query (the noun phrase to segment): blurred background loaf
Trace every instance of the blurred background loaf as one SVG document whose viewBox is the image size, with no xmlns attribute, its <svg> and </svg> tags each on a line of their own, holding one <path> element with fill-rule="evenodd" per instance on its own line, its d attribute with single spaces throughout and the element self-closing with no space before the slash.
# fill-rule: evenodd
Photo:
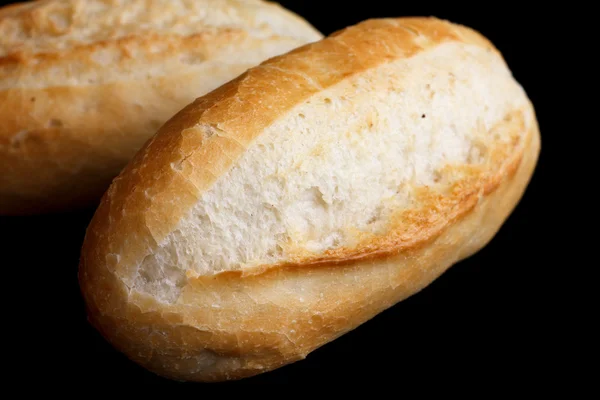
<svg viewBox="0 0 600 400">
<path fill-rule="evenodd" d="M 19 215 L 69 211 L 95 205 L 112 180 L 149 137 L 168 119 L 188 103 L 237 76 L 250 67 L 301 45 L 321 39 L 322 35 L 304 19 L 275 3 L 257 0 L 42 0 L 8 6 L 0 9 L 0 156 L 0 215 Z"/>
</svg>

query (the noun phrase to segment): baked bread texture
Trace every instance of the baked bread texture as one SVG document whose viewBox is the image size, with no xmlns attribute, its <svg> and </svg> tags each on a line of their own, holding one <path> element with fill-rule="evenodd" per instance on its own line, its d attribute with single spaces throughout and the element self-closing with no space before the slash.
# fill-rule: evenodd
<svg viewBox="0 0 600 400">
<path fill-rule="evenodd" d="M 275 3 L 257 0 L 40 0 L 0 8 L 0 180 L 0 215 L 17 215 L 62 212 L 85 207 L 95 207 L 112 180 L 152 134 L 175 113 L 198 97 L 236 77 L 247 69 L 269 58 L 324 37 L 303 19 Z"/>
<path fill-rule="evenodd" d="M 312 351 L 369 320 L 377 314 L 422 289 L 457 262 L 477 252 L 490 241 L 521 198 L 535 169 L 541 144 L 534 107 L 497 50 L 485 37 L 469 28 L 436 18 L 415 17 L 368 20 L 265 62 L 188 105 L 166 123 L 113 182 L 91 222 L 82 249 L 79 278 L 91 322 L 118 350 L 152 372 L 175 380 L 216 381 L 250 377 L 302 359 Z"/>
</svg>

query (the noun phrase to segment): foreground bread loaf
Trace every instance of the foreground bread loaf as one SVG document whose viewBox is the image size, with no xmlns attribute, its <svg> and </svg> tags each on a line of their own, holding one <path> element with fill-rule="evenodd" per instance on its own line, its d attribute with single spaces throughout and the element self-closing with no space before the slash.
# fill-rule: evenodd
<svg viewBox="0 0 600 400">
<path fill-rule="evenodd" d="M 257 0 L 42 0 L 0 8 L 0 171 L 0 215 L 40 214 L 96 205 L 111 181 L 142 145 L 168 118 L 195 99 L 268 58 L 321 38 L 321 34 L 301 18 L 274 3 Z"/>
<path fill-rule="evenodd" d="M 266 62 L 187 106 L 162 128 L 111 185 L 89 227 L 83 247 L 80 268 L 80 284 L 88 306 L 90 320 L 113 345 L 137 363 L 162 376 L 180 380 L 214 381 L 247 377 L 292 363 L 425 287 L 456 262 L 477 252 L 492 238 L 519 201 L 531 177 L 541 148 L 534 108 L 520 85 L 514 80 L 501 55 L 483 36 L 467 28 L 433 18 L 372 19 Z"/>
</svg>

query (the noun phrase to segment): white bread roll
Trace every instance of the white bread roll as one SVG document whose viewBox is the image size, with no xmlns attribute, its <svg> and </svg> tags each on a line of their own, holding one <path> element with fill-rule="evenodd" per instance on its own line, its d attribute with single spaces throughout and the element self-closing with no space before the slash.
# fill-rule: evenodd
<svg viewBox="0 0 600 400">
<path fill-rule="evenodd" d="M 198 97 L 234 78 L 251 66 L 301 45 L 321 39 L 322 35 L 303 19 L 274 3 L 257 0 L 41 0 L 0 8 L 0 163 L 0 215 L 17 215 L 67 211 L 77 208 L 95 206 L 113 179 L 143 144 L 168 118 Z"/>
<path fill-rule="evenodd" d="M 513 78 L 500 53 L 484 37 L 470 29 L 433 18 L 371 19 L 268 61 L 192 103 L 167 122 L 112 184 L 89 226 L 82 251 L 79 279 L 92 324 L 120 351 L 154 373 L 177 380 L 212 381 L 243 378 L 265 372 L 296 361 L 428 285 L 453 264 L 481 249 L 496 233 L 520 199 L 532 175 L 541 146 L 535 111 L 522 87 Z"/>
</svg>

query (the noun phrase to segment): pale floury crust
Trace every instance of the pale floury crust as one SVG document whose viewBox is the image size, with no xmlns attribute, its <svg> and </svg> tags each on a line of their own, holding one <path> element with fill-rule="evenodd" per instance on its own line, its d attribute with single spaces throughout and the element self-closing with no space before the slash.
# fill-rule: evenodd
<svg viewBox="0 0 600 400">
<path fill-rule="evenodd" d="M 241 378 L 265 372 L 305 357 L 308 353 L 373 317 L 377 313 L 422 289 L 456 262 L 478 251 L 492 238 L 522 196 L 535 168 L 540 148 L 540 137 L 533 107 L 504 64 L 501 56 L 487 39 L 467 28 L 432 18 L 372 19 L 266 62 L 189 105 L 169 121 L 140 152 L 112 184 L 90 224 L 82 251 L 79 281 L 89 309 L 90 320 L 114 346 L 151 371 L 175 379 L 210 381 Z M 186 274 L 170 281 L 171 265 L 157 263 L 153 277 L 167 286 L 139 286 L 144 261 L 185 241 L 195 242 L 187 230 L 182 232 L 178 242 L 169 242 L 202 202 L 217 192 L 216 187 L 232 182 L 235 170 L 272 127 L 292 120 L 300 108 L 326 94 L 335 95 L 345 83 L 356 84 L 356 90 L 381 90 L 380 86 L 370 86 L 360 80 L 391 65 L 398 68 L 397 79 L 390 79 L 390 87 L 414 77 L 429 57 L 451 45 L 458 65 L 474 67 L 461 78 L 476 90 L 507 101 L 492 104 L 498 117 L 485 123 L 485 132 L 465 132 L 471 150 L 480 148 L 474 162 L 448 166 L 442 172 L 450 181 L 446 190 L 438 191 L 435 186 L 411 187 L 415 194 L 411 204 L 391 211 L 382 232 L 369 234 L 352 244 L 310 251 L 307 243 L 299 243 L 274 264 L 229 265 L 213 272 L 194 269 L 194 246 L 178 248 L 178 266 Z M 466 118 L 478 119 L 475 107 L 463 111 Z M 459 115 L 446 115 L 443 120 L 449 127 Z M 424 109 L 432 105 L 428 96 L 418 99 Z M 177 289 L 174 297 L 161 296 L 174 285 Z M 317 124 L 308 117 L 297 129 Z M 334 119 L 347 122 L 352 115 L 342 113 Z M 397 110 L 403 120 L 414 118 Z M 489 81 L 482 77 L 487 73 L 496 78 Z M 223 205 L 231 199 L 217 198 Z M 354 228 L 349 223 L 343 233 Z M 293 130 L 281 134 L 295 135 Z"/>
<path fill-rule="evenodd" d="M 321 39 L 322 35 L 302 18 L 276 4 L 259 0 L 43 0 L 13 5 L 0 9 L 0 114 L 3 122 L 0 128 L 0 215 L 35 214 L 71 210 L 95 205 L 116 175 L 150 136 L 171 116 L 192 101 L 266 59 L 307 43 Z"/>
</svg>

